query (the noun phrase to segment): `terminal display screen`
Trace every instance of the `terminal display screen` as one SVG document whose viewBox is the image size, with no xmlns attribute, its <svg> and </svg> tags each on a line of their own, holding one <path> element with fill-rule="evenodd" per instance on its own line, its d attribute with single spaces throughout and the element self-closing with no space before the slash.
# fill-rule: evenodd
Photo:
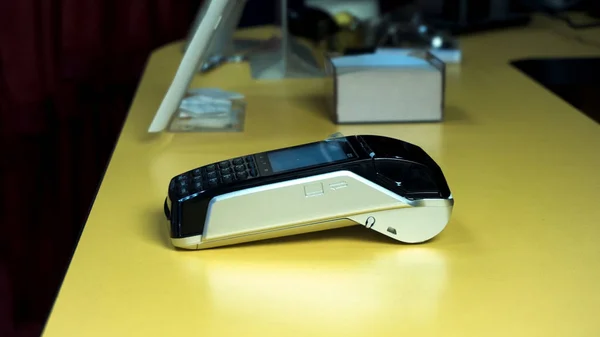
<svg viewBox="0 0 600 337">
<path fill-rule="evenodd" d="M 355 158 L 356 154 L 348 143 L 344 141 L 325 141 L 268 152 L 267 156 L 270 162 L 271 168 L 273 173 L 277 173 L 285 171 L 301 169 L 303 168 L 343 161 Z"/>
</svg>

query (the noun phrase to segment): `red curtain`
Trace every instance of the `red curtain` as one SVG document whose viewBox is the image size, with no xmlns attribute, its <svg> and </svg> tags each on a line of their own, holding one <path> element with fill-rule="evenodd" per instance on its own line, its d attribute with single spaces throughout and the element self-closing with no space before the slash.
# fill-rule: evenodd
<svg viewBox="0 0 600 337">
<path fill-rule="evenodd" d="M 147 59 L 152 50 L 166 43 L 185 37 L 201 0 L 0 0 L 0 11 L 0 215 L 0 336 L 32 336 L 39 335 L 68 265 L 69 260 L 90 207 Z"/>
</svg>

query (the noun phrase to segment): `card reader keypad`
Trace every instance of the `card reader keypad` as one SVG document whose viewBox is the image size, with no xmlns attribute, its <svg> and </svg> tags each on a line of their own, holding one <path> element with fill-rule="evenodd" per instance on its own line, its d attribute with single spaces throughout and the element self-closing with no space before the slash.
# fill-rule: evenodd
<svg viewBox="0 0 600 337">
<path fill-rule="evenodd" d="M 185 197 L 191 194 L 225 185 L 237 181 L 244 180 L 258 176 L 258 172 L 255 161 L 253 156 L 246 156 L 223 161 L 197 168 L 193 170 L 175 177 L 172 182 L 171 186 L 179 197 Z"/>
</svg>

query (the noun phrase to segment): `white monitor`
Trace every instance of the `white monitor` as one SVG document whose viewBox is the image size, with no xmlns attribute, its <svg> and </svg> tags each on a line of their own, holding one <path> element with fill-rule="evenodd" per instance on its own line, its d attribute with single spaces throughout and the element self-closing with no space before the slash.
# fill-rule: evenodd
<svg viewBox="0 0 600 337">
<path fill-rule="evenodd" d="M 226 61 L 229 56 L 235 54 L 236 50 L 234 44 L 232 43 L 234 34 L 239 24 L 245 7 L 248 0 L 237 0 L 230 3 L 225 9 L 221 21 L 217 30 L 215 30 L 214 35 L 208 47 L 206 58 L 200 66 L 200 71 L 206 71 Z M 186 51 L 208 8 L 210 1 L 203 3 L 198 12 L 192 25 L 186 42 L 184 46 L 184 52 Z"/>
</svg>

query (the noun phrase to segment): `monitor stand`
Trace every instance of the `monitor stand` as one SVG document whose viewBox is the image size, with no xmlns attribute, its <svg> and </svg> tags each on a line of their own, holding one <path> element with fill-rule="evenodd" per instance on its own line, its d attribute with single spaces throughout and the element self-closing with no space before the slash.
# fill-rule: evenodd
<svg viewBox="0 0 600 337">
<path fill-rule="evenodd" d="M 317 61 L 310 48 L 302 44 L 288 34 L 283 34 L 283 37 L 274 37 L 256 50 L 250 53 L 247 57 L 251 70 L 251 74 L 254 79 L 272 79 L 295 78 L 300 78 L 323 77 L 324 73 Z"/>
<path fill-rule="evenodd" d="M 279 27 L 277 32 L 268 40 L 232 39 L 234 28 L 238 25 L 243 7 L 239 5 L 234 14 L 229 17 L 226 26 L 213 43 L 213 53 L 207 62 L 201 66 L 200 71 L 209 71 L 223 63 L 242 62 L 249 62 L 252 78 L 259 80 L 272 80 L 288 78 L 304 78 L 325 77 L 325 72 L 319 64 L 311 47 L 303 44 L 288 32 L 288 21 L 287 17 L 288 7 L 288 0 L 280 0 L 277 15 Z"/>
</svg>

